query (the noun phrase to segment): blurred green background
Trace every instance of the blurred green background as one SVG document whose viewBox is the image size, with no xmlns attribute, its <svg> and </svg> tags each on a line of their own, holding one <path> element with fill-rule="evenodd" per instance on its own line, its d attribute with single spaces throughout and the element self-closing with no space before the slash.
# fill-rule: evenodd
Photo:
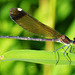
<svg viewBox="0 0 75 75">
<path fill-rule="evenodd" d="M 47 15 L 47 11 L 49 10 L 47 6 L 49 5 L 45 2 L 49 1 L 47 2 L 50 3 L 48 2 L 52 0 L 10 0 L 12 1 L 8 0 L 0 0 L 0 36 L 18 36 L 35 37 L 39 37 L 37 36 L 36 36 L 26 31 L 25 31 L 19 26 L 13 22 L 9 16 L 9 10 L 12 8 L 17 7 L 21 8 L 25 11 L 30 14 L 34 17 L 38 19 L 40 21 L 45 24 L 47 24 L 48 17 L 47 19 L 49 12 Z M 75 68 L 74 66 L 66 65 L 68 66 L 62 65 L 51 66 L 51 68 L 50 73 L 46 72 L 46 74 L 44 74 L 43 66 L 45 66 L 41 64 L 29 63 L 31 62 L 15 61 L 2 61 L 4 62 L 0 62 L 0 75 L 71 75 L 75 75 Z M 67 35 L 72 41 L 75 36 L 75 13 L 74 11 L 75 7 L 74 9 L 75 1 L 73 0 L 56 0 L 56 4 L 55 21 L 55 26 L 54 28 L 61 33 Z M 19 40 L 9 39 L 0 39 L 0 55 L 10 50 L 16 50 L 23 49 L 40 50 L 44 50 L 45 48 L 45 42 L 28 41 Z M 61 47 L 61 44 L 57 44 L 59 43 L 55 44 L 57 49 L 58 48 L 59 48 L 60 45 Z M 43 5 L 42 9 L 41 6 L 41 5 Z M 45 8 L 46 6 L 47 8 L 47 9 Z"/>
</svg>

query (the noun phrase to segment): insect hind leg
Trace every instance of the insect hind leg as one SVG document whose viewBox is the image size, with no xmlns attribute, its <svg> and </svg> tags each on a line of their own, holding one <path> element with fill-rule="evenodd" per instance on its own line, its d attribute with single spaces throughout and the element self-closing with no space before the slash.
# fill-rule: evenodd
<svg viewBox="0 0 75 75">
<path fill-rule="evenodd" d="M 70 45 L 69 45 L 66 50 L 65 50 L 63 54 L 65 58 L 69 61 L 69 64 L 71 64 L 71 60 L 69 56 L 68 57 L 68 53 L 66 53 L 66 52 L 70 46 Z M 64 55 L 67 54 L 68 58 Z M 71 45 L 70 51 L 71 51 L 72 47 Z"/>
<path fill-rule="evenodd" d="M 59 60 L 59 55 L 57 51 L 62 48 L 66 46 L 65 44 L 64 46 L 63 46 L 59 48 L 54 51 L 55 53 L 56 65 L 58 64 Z M 58 60 L 56 56 L 56 55 L 56 51 L 58 55 Z"/>
</svg>

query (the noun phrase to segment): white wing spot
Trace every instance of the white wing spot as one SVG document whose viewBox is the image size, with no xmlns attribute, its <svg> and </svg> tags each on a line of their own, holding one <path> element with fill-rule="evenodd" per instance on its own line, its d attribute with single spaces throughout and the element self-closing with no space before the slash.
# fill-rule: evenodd
<svg viewBox="0 0 75 75">
<path fill-rule="evenodd" d="M 17 8 L 18 11 L 22 11 L 22 9 L 21 8 Z"/>
</svg>

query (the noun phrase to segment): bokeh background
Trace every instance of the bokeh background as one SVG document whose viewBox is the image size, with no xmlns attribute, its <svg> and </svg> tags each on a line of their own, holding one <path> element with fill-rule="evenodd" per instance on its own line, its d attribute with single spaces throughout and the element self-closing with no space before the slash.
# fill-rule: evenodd
<svg viewBox="0 0 75 75">
<path fill-rule="evenodd" d="M 12 21 L 9 15 L 9 10 L 12 8 L 17 7 L 21 8 L 28 13 L 43 23 L 47 25 L 49 25 L 49 24 L 54 28 L 61 33 L 68 36 L 72 41 L 75 36 L 75 7 L 74 9 L 75 1 L 73 0 L 10 0 L 12 1 L 8 0 L 0 0 L 0 37 L 1 35 L 8 36 L 6 35 L 11 36 L 18 36 L 35 37 L 39 37 L 37 36 L 36 36 L 24 30 L 19 26 Z M 44 65 L 49 67 L 46 67 L 45 68 L 43 64 L 39 64 L 27 62 L 19 61 L 2 61 L 4 62 L 0 62 L 0 75 L 75 75 L 75 67 L 71 65 Z M 0 55 L 4 53 L 5 52 L 12 50 L 26 49 L 33 50 L 45 50 L 45 48 L 46 42 L 29 41 L 18 40 L 10 39 L 0 39 Z M 49 19 L 49 13 L 51 16 L 53 12 L 54 15 L 55 13 L 54 18 L 53 26 L 52 26 L 51 21 L 51 19 Z M 50 11 L 49 10 L 53 8 L 52 5 L 54 6 L 55 4 L 55 11 L 50 13 Z M 62 45 L 61 44 L 55 43 L 56 48 L 60 48 L 58 47 Z M 51 1 L 54 1 L 52 4 Z M 48 46 L 50 46 L 49 44 Z"/>
</svg>

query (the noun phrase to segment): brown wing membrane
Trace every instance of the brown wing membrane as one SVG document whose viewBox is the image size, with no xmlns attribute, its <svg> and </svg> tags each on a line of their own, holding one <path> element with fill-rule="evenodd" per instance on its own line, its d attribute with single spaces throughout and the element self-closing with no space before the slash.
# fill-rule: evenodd
<svg viewBox="0 0 75 75">
<path fill-rule="evenodd" d="M 28 30 L 28 31 L 39 35 L 48 37 L 53 38 L 58 38 L 63 35 L 60 34 L 60 33 L 49 27 L 40 22 L 32 17 L 21 9 L 19 8 L 12 8 L 10 11 L 10 15 L 12 19 L 24 29 Z"/>
</svg>

